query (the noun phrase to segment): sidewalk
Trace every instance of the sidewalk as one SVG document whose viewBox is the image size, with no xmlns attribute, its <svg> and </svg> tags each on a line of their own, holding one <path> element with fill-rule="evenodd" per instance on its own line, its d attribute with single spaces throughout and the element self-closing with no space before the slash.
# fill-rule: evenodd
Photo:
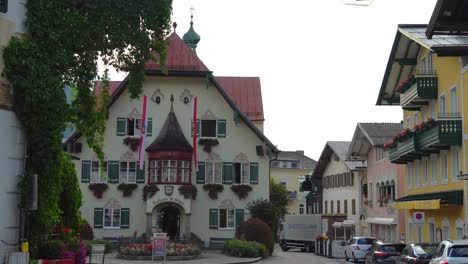
<svg viewBox="0 0 468 264">
<path fill-rule="evenodd" d="M 220 250 L 202 250 L 202 253 L 199 258 L 191 260 L 177 261 L 166 261 L 167 263 L 174 264 L 232 264 L 249 263 L 253 263 L 262 259 L 260 258 L 242 258 L 227 256 L 222 254 Z M 117 258 L 117 253 L 110 253 L 105 255 L 105 264 L 125 264 L 129 263 L 142 264 L 151 264 L 151 261 L 139 260 L 126 260 Z M 162 259 L 154 262 L 155 263 L 163 263 Z"/>
</svg>

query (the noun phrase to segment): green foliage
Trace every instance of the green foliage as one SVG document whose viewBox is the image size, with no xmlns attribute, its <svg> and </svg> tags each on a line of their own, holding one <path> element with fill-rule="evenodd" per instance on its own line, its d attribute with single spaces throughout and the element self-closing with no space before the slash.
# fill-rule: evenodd
<svg viewBox="0 0 468 264">
<path fill-rule="evenodd" d="M 83 219 L 80 225 L 79 234 L 80 234 L 80 238 L 84 240 L 92 240 L 94 237 L 94 233 L 92 228 L 89 223 L 85 220 Z"/>
<path fill-rule="evenodd" d="M 264 245 L 268 250 L 270 254 L 273 252 L 274 246 L 273 234 L 270 226 L 261 219 L 257 218 L 251 218 L 243 223 L 236 231 L 235 238 L 241 239 L 249 241 L 255 241 Z"/>
<path fill-rule="evenodd" d="M 249 195 L 247 194 L 253 190 L 251 186 L 249 185 L 232 185 L 231 188 L 232 191 L 238 196 L 240 200 L 244 199 Z"/>
<path fill-rule="evenodd" d="M 269 225 L 272 230 L 274 226 L 276 226 L 278 222 L 278 218 L 277 213 L 275 209 L 271 203 L 268 200 L 264 199 L 258 199 L 249 202 L 246 207 L 250 212 L 251 217 L 258 218 L 262 220 Z"/>
<path fill-rule="evenodd" d="M 138 188 L 138 186 L 139 185 L 135 184 L 122 183 L 118 185 L 117 189 L 121 191 L 122 192 L 124 197 L 130 197 L 134 190 Z"/>
<path fill-rule="evenodd" d="M 112 250 L 112 244 L 110 241 L 104 240 L 83 240 L 83 241 L 86 246 L 86 251 L 88 256 L 90 255 L 91 251 L 91 245 L 94 244 L 101 244 L 105 245 L 105 253 L 110 253 Z"/>
<path fill-rule="evenodd" d="M 65 247 L 64 246 L 64 243 L 60 240 L 50 240 L 52 241 L 43 242 L 39 250 L 38 258 L 41 259 L 46 259 L 53 260 L 60 259 L 61 257 L 61 248 Z"/>
<path fill-rule="evenodd" d="M 163 70 L 166 57 L 167 36 L 170 30 L 171 0 L 152 1 L 104 0 L 99 1 L 35 0 L 26 2 L 27 13 L 25 22 L 26 34 L 21 38 L 13 37 L 10 42 L 3 50 L 3 55 L 5 67 L 2 73 L 14 88 L 14 108 L 26 135 L 28 158 L 26 174 L 20 185 L 22 192 L 21 206 L 25 208 L 30 200 L 32 174 L 38 174 L 38 210 L 30 213 L 30 230 L 29 239 L 34 256 L 44 236 L 51 233 L 52 227 L 55 223 L 62 222 L 72 227 L 77 227 L 79 219 L 78 209 L 81 205 L 81 198 L 71 162 L 63 153 L 62 134 L 68 121 L 73 123 L 103 164 L 104 155 L 103 150 L 107 106 L 110 99 L 107 71 L 100 77 L 104 83 L 97 98 L 94 82 L 98 77 L 98 59 L 102 57 L 105 69 L 112 65 L 119 71 L 128 72 L 128 90 L 133 98 L 138 98 L 142 91 L 142 84 L 145 77 L 144 67 L 147 60 L 154 59 L 153 52 L 158 52 L 158 58 Z M 65 85 L 71 86 L 75 92 L 71 106 L 67 104 L 64 89 Z"/>
<path fill-rule="evenodd" d="M 278 219 L 283 218 L 286 213 L 287 215 L 288 196 L 288 192 L 285 186 L 280 184 L 273 181 L 271 181 L 270 201 L 277 215 Z"/>
<path fill-rule="evenodd" d="M 218 193 L 223 191 L 224 187 L 222 184 L 206 184 L 202 186 L 205 191 L 208 191 L 208 195 L 211 199 L 216 200 L 218 197 Z"/>
<path fill-rule="evenodd" d="M 195 200 L 197 196 L 197 189 L 194 185 L 190 184 L 191 185 L 181 185 L 178 190 L 179 190 L 179 193 L 184 196 L 185 199 L 191 199 Z"/>
<path fill-rule="evenodd" d="M 147 201 L 147 199 L 152 198 L 159 190 L 159 189 L 156 184 L 152 184 L 148 185 L 145 185 L 143 188 L 143 192 L 142 196 L 144 201 Z"/>
<path fill-rule="evenodd" d="M 227 241 L 226 242 L 223 249 L 223 253 L 231 256 L 240 257 L 252 257 L 250 258 L 262 257 L 266 258 L 269 254 L 267 248 L 263 244 L 256 242 L 236 239 L 232 239 Z"/>
</svg>

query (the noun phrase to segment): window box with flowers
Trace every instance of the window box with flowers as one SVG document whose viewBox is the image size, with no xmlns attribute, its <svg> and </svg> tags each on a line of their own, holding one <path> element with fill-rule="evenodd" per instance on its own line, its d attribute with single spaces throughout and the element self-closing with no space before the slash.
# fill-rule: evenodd
<svg viewBox="0 0 468 264">
<path fill-rule="evenodd" d="M 414 75 L 413 74 L 409 74 L 402 82 L 401 81 L 395 90 L 401 94 L 403 94 L 407 91 L 416 83 L 416 79 Z"/>
<path fill-rule="evenodd" d="M 109 186 L 105 183 L 91 183 L 90 185 L 89 183 L 88 189 L 92 191 L 94 196 L 99 199 L 101 199 L 103 195 L 104 192 L 107 191 L 108 187 Z"/>
<path fill-rule="evenodd" d="M 190 184 L 191 185 L 181 185 L 178 190 L 179 190 L 179 193 L 184 196 L 185 199 L 190 199 L 195 200 L 197 196 L 197 189 L 194 185 Z"/>
<path fill-rule="evenodd" d="M 231 186 L 231 190 L 238 196 L 240 200 L 244 199 L 248 196 L 249 192 L 250 192 L 253 190 L 251 186 L 249 185 L 242 184 L 240 185 L 233 185 Z"/>
<path fill-rule="evenodd" d="M 129 147 L 131 151 L 136 152 L 138 149 L 140 142 L 140 138 L 134 137 L 124 137 L 123 139 L 123 143 Z"/>
<path fill-rule="evenodd" d="M 219 143 L 217 139 L 207 138 L 200 138 L 198 142 L 199 145 L 203 145 L 203 150 L 208 153 L 211 153 L 212 149 L 212 147 L 217 146 Z"/>
<path fill-rule="evenodd" d="M 117 186 L 117 189 L 122 192 L 124 197 L 128 197 L 131 196 L 134 190 L 137 189 L 138 185 L 137 184 L 127 183 L 122 183 Z"/>
<path fill-rule="evenodd" d="M 154 184 L 148 184 L 143 187 L 143 200 L 146 201 L 154 196 L 159 190 L 158 186 L 157 186 Z"/>
<path fill-rule="evenodd" d="M 206 184 L 202 186 L 205 191 L 208 191 L 208 195 L 211 199 L 216 200 L 218 197 L 218 193 L 223 191 L 224 188 L 222 184 Z"/>
</svg>

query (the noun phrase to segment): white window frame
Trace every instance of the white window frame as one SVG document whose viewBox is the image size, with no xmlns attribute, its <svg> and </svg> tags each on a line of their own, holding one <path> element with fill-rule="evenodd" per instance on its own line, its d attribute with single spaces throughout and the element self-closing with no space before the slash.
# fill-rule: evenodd
<svg viewBox="0 0 468 264">
<path fill-rule="evenodd" d="M 216 161 L 206 161 L 205 165 L 206 175 L 206 183 L 209 184 L 222 184 L 222 162 Z M 218 174 L 216 173 L 217 169 L 217 166 L 219 171 Z"/>
<path fill-rule="evenodd" d="M 428 175 L 429 165 L 429 161 L 427 157 L 423 157 L 422 162 L 422 186 L 426 187 L 427 185 L 428 187 Z"/>
<path fill-rule="evenodd" d="M 432 186 L 438 185 L 438 163 L 438 158 L 437 154 L 433 154 L 430 156 L 431 160 L 431 182 Z"/>
<path fill-rule="evenodd" d="M 103 208 L 103 229 L 120 229 L 121 227 L 121 209 L 119 208 Z M 111 219 L 111 223 L 110 225 L 106 225 L 106 211 L 110 211 Z M 119 215 L 118 219 L 118 223 L 116 226 L 113 219 L 114 213 L 114 211 L 117 211 L 118 209 L 118 215 Z"/>
<path fill-rule="evenodd" d="M 411 129 L 412 128 L 411 125 L 411 118 L 409 115 L 406 120 L 406 128 L 407 128 Z"/>
<path fill-rule="evenodd" d="M 137 161 L 119 161 L 119 182 L 122 183 L 136 183 L 136 182 L 138 167 Z M 135 168 L 134 175 L 134 180 L 133 180 L 128 177 L 131 177 L 130 164 L 133 163 L 134 163 L 134 170 Z M 122 171 L 122 163 L 125 163 L 126 165 L 126 172 Z"/>
<path fill-rule="evenodd" d="M 422 122 L 426 121 L 427 117 L 427 108 L 426 106 L 422 106 L 421 109 L 421 114 Z"/>
<path fill-rule="evenodd" d="M 107 179 L 101 177 L 100 168 L 100 162 L 98 161 L 91 161 L 90 176 L 90 183 L 106 183 L 107 181 Z M 104 170 L 103 172 L 104 176 L 108 178 L 108 165 L 109 165 L 107 161 L 105 161 L 104 164 Z M 97 166 L 97 171 L 95 170 L 95 166 Z"/>
<path fill-rule="evenodd" d="M 419 125 L 418 112 L 415 112 L 413 115 L 413 127 L 417 125 L 418 123 Z"/>
<path fill-rule="evenodd" d="M 150 180 L 153 184 L 154 183 L 158 182 L 158 178 L 160 178 L 160 161 L 158 160 L 151 160 L 150 163 Z"/>
<path fill-rule="evenodd" d="M 420 186 L 421 179 L 420 178 L 420 160 L 415 160 L 414 163 L 414 188 L 419 188 Z"/>
<path fill-rule="evenodd" d="M 304 204 L 299 204 L 298 210 L 299 212 L 299 214 L 304 214 Z"/>
<path fill-rule="evenodd" d="M 161 183 L 176 183 L 177 181 L 177 160 L 161 160 Z M 166 167 L 165 165 L 166 161 L 168 165 Z M 173 172 L 175 172 L 175 177 L 173 174 Z"/>
<path fill-rule="evenodd" d="M 439 97 L 439 114 L 445 114 L 446 112 L 446 98 L 445 93 L 442 93 Z"/>
<path fill-rule="evenodd" d="M 450 112 L 453 114 L 458 113 L 458 94 L 457 87 L 458 86 L 454 85 L 450 88 L 449 92 L 450 94 Z"/>
<path fill-rule="evenodd" d="M 451 157 L 452 155 L 452 182 L 459 182 L 458 176 L 460 172 L 460 151 L 458 146 L 452 148 Z"/>
<path fill-rule="evenodd" d="M 441 151 L 440 160 L 440 167 L 441 183 L 443 184 L 447 184 L 448 182 L 448 155 L 447 151 Z"/>
<path fill-rule="evenodd" d="M 456 226 L 455 239 L 459 240 L 463 239 L 464 235 L 464 231 L 463 222 L 461 218 L 458 218 L 456 222 Z"/>
<path fill-rule="evenodd" d="M 219 208 L 218 211 L 218 218 L 219 228 L 217 229 L 230 230 L 234 229 L 236 228 L 235 209 L 229 208 Z M 221 212 L 222 210 L 226 210 L 226 221 L 225 223 L 226 227 L 221 227 Z M 229 226 L 229 219 L 230 215 L 232 217 L 233 221 L 232 220 L 233 225 L 231 226 Z M 232 214 L 230 214 L 230 211 L 232 211 Z"/>
<path fill-rule="evenodd" d="M 180 183 L 190 183 L 190 161 L 186 160 L 178 160 L 178 174 L 180 178 Z"/>
<path fill-rule="evenodd" d="M 125 132 L 126 136 L 131 137 L 139 137 L 141 133 L 141 119 L 139 118 L 128 118 L 128 116 L 125 120 Z M 133 135 L 130 135 L 129 132 L 128 128 L 130 120 L 135 120 L 133 125 L 133 129 L 134 131 Z"/>
<path fill-rule="evenodd" d="M 429 102 L 430 110 L 430 117 L 434 119 L 436 119 L 437 118 L 436 113 L 436 100 L 431 100 L 430 104 Z"/>
<path fill-rule="evenodd" d="M 241 173 L 240 178 L 241 182 L 240 183 L 236 182 L 237 176 L 237 174 L 235 173 L 232 175 L 233 177 L 232 185 L 248 185 L 250 182 L 250 163 L 248 162 L 232 162 L 233 166 L 236 164 L 240 164 L 240 171 Z M 234 172 L 236 172 L 237 171 L 235 169 Z"/>
<path fill-rule="evenodd" d="M 428 220 L 428 235 L 429 241 L 434 241 L 436 240 L 435 221 L 434 217 L 429 217 Z"/>
<path fill-rule="evenodd" d="M 407 166 L 407 189 L 412 189 L 413 187 L 413 165 L 410 161 Z"/>
<path fill-rule="evenodd" d="M 450 221 L 446 218 L 444 218 L 442 222 L 442 240 L 449 240 L 451 236 L 450 235 Z"/>
</svg>

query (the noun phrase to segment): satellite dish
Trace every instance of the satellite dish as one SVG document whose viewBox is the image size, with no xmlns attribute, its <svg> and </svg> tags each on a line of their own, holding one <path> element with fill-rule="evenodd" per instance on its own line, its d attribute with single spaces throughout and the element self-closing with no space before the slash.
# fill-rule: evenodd
<svg viewBox="0 0 468 264">
<path fill-rule="evenodd" d="M 364 6 L 370 6 L 372 4 L 373 0 L 343 0 L 343 3 L 347 5 L 351 5 Z"/>
</svg>

